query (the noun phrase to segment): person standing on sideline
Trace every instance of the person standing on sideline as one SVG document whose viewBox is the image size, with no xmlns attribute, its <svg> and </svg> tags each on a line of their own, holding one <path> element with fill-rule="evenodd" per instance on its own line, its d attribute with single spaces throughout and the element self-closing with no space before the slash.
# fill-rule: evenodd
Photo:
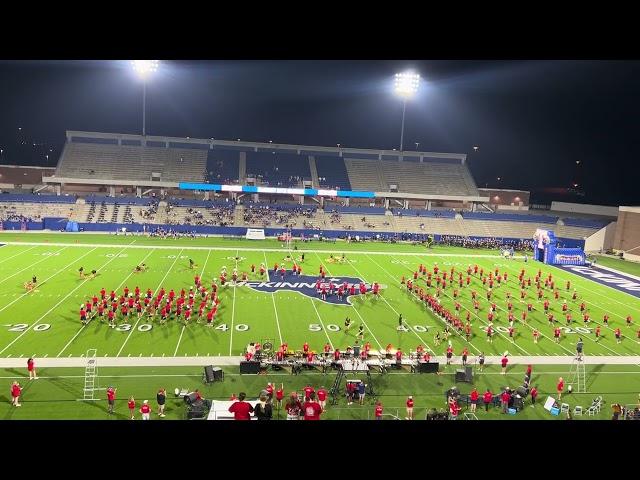
<svg viewBox="0 0 640 480">
<path fill-rule="evenodd" d="M 501 395 L 502 410 L 503 412 L 501 413 L 505 414 L 508 413 L 509 405 L 511 399 L 511 395 L 508 390 L 505 390 Z"/>
<path fill-rule="evenodd" d="M 313 391 L 309 396 L 309 398 L 303 406 L 304 420 L 320 420 L 320 414 L 322 413 L 322 409 L 319 404 L 316 400 L 316 395 Z"/>
<path fill-rule="evenodd" d="M 158 415 L 163 418 L 165 417 L 164 408 L 165 410 L 166 398 L 166 389 L 161 387 L 157 394 L 157 401 L 159 410 L 158 411 Z"/>
<path fill-rule="evenodd" d="M 287 420 L 299 420 L 302 407 L 301 403 L 298 399 L 297 394 L 294 392 L 292 392 L 289 401 L 285 404 L 285 409 L 287 413 Z"/>
<path fill-rule="evenodd" d="M 375 409 L 375 419 L 378 420 L 382 420 L 383 410 L 383 406 L 381 402 L 379 400 L 376 404 Z"/>
<path fill-rule="evenodd" d="M 532 405 L 530 406 L 534 407 L 538 393 L 537 386 L 534 386 L 531 390 L 530 394 L 531 396 L 531 401 Z"/>
<path fill-rule="evenodd" d="M 471 404 L 470 411 L 471 413 L 475 413 L 479 397 L 479 394 L 476 389 L 475 386 L 470 395 L 470 400 Z"/>
<path fill-rule="evenodd" d="M 508 359 L 506 355 L 504 355 L 501 360 L 502 369 L 501 374 L 506 375 L 506 371 L 508 362 Z"/>
<path fill-rule="evenodd" d="M 150 416 L 151 408 L 148 403 L 148 400 L 144 400 L 144 401 L 140 409 L 140 413 L 142 414 L 142 420 L 149 420 Z"/>
<path fill-rule="evenodd" d="M 250 413 L 254 413 L 254 407 L 249 403 L 244 401 L 246 397 L 246 393 L 240 392 L 238 397 L 238 401 L 234 402 L 229 408 L 229 412 L 234 413 L 234 420 L 250 420 Z"/>
<path fill-rule="evenodd" d="M 321 386 L 319 390 L 317 392 L 318 401 L 321 407 L 323 412 L 325 411 L 326 402 L 327 394 L 328 393 L 324 386 Z"/>
<path fill-rule="evenodd" d="M 401 313 L 399 314 L 398 325 L 398 329 L 400 329 L 403 325 L 403 317 Z"/>
<path fill-rule="evenodd" d="M 272 411 L 272 405 L 268 396 L 263 393 L 260 397 L 259 400 L 254 409 L 254 415 L 259 421 L 264 420 L 271 420 L 273 412 Z"/>
<path fill-rule="evenodd" d="M 110 385 L 107 389 L 108 411 L 109 414 L 113 414 L 114 412 L 115 397 L 117 390 L 118 389 L 111 386 Z"/>
<path fill-rule="evenodd" d="M 135 414 L 134 414 L 136 403 L 135 405 L 135 400 L 133 396 L 131 396 L 128 401 L 128 408 L 130 412 L 130 419 L 133 420 L 135 419 Z"/>
<path fill-rule="evenodd" d="M 412 397 L 413 396 L 409 396 L 406 402 L 406 409 L 407 415 L 406 419 L 409 420 L 413 420 L 414 410 L 414 401 Z"/>
<path fill-rule="evenodd" d="M 561 400 L 562 393 L 564 389 L 564 381 L 562 377 L 560 377 L 558 381 L 557 387 L 558 399 L 559 400 Z"/>
<path fill-rule="evenodd" d="M 482 351 L 478 357 L 478 362 L 479 366 L 478 371 L 481 372 L 483 371 L 485 361 L 485 357 L 483 352 Z"/>
<path fill-rule="evenodd" d="M 19 397 L 20 399 L 22 389 L 20 385 L 17 381 L 14 381 L 11 388 L 12 401 L 12 405 L 16 407 L 20 407 L 21 405 L 19 402 Z"/>
<path fill-rule="evenodd" d="M 489 406 L 493 399 L 493 395 L 489 388 L 487 389 L 485 393 L 483 395 L 483 401 L 485 406 L 486 412 L 488 412 Z"/>
<path fill-rule="evenodd" d="M 363 381 L 358 384 L 359 403 L 360 405 L 364 405 L 364 401 L 366 393 L 366 386 Z"/>
<path fill-rule="evenodd" d="M 29 374 L 29 378 L 30 380 L 34 379 L 38 379 L 35 368 L 34 360 L 33 358 L 29 358 L 27 362 L 27 367 Z"/>
</svg>

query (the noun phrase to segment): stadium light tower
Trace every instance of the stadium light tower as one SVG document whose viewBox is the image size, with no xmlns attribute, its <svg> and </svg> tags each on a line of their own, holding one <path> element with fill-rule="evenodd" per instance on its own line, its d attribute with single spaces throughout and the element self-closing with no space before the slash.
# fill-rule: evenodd
<svg viewBox="0 0 640 480">
<path fill-rule="evenodd" d="M 420 80 L 420 75 L 410 71 L 395 74 L 395 90 L 396 94 L 403 98 L 403 109 L 401 133 L 400 146 L 400 151 L 403 152 L 403 144 L 404 128 L 406 107 L 406 103 L 408 99 L 414 96 L 418 89 Z"/>
<path fill-rule="evenodd" d="M 143 112 L 142 135 L 146 137 L 146 84 L 151 75 L 157 70 L 159 64 L 159 60 L 133 60 L 131 62 L 134 70 L 143 83 Z"/>
</svg>

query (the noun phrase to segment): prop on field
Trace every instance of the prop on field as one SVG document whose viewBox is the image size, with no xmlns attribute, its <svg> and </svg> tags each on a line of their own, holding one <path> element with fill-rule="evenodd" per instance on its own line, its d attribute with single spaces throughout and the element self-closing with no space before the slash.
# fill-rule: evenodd
<svg viewBox="0 0 640 480">
<path fill-rule="evenodd" d="M 580 248 L 563 248 L 557 246 L 557 240 L 553 231 L 541 229 L 537 229 L 533 237 L 534 243 L 534 259 L 543 263 L 553 265 L 586 265 L 586 256 L 584 250 Z"/>
</svg>

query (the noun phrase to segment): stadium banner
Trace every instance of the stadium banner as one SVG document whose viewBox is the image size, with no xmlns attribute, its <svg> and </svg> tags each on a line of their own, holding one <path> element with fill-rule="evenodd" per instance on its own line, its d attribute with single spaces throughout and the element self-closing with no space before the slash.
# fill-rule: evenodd
<svg viewBox="0 0 640 480">
<path fill-rule="evenodd" d="M 609 270 L 604 270 L 596 266 L 587 266 L 573 265 L 569 266 L 565 265 L 560 265 L 557 267 L 584 278 L 589 279 L 599 284 L 604 285 L 640 298 L 640 281 L 636 278 L 626 275 L 621 272 L 613 272 Z"/>
<path fill-rule="evenodd" d="M 288 188 L 257 186 L 223 185 L 215 184 L 181 182 L 178 189 L 185 190 L 214 191 L 223 191 L 243 193 L 259 193 L 272 194 L 295 195 L 336 197 L 375 198 L 375 192 L 359 191 L 344 191 L 338 190 L 316 189 Z"/>
<path fill-rule="evenodd" d="M 245 238 L 251 240 L 264 240 L 265 238 L 265 234 L 264 229 L 260 229 L 248 228 L 246 234 Z"/>
</svg>

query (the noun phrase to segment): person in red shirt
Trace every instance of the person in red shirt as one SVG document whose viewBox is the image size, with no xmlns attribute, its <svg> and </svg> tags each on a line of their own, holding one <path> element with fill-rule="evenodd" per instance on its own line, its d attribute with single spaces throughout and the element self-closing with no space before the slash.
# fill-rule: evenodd
<svg viewBox="0 0 640 480">
<path fill-rule="evenodd" d="M 489 388 L 487 389 L 485 393 L 483 395 L 483 401 L 485 406 L 486 412 L 488 412 L 489 406 L 491 403 L 493 399 L 493 395 Z"/>
<path fill-rule="evenodd" d="M 534 386 L 531 390 L 530 394 L 531 396 L 531 400 L 532 406 L 535 406 L 536 399 L 538 394 L 538 391 L 537 386 Z"/>
<path fill-rule="evenodd" d="M 559 327 L 556 327 L 554 330 L 554 339 L 555 343 L 559 343 L 560 339 L 561 331 Z"/>
<path fill-rule="evenodd" d="M 282 402 L 284 393 L 283 390 L 283 384 L 281 384 L 281 387 L 277 390 L 276 390 L 275 394 L 277 405 L 278 411 L 282 406 Z"/>
<path fill-rule="evenodd" d="M 406 419 L 411 420 L 413 420 L 414 410 L 414 401 L 412 397 L 413 396 L 409 396 L 406 402 L 406 409 L 407 415 Z"/>
<path fill-rule="evenodd" d="M 598 325 L 595 330 L 596 342 L 599 341 L 600 337 L 600 335 L 601 329 L 599 325 Z"/>
<path fill-rule="evenodd" d="M 34 379 L 38 379 L 35 368 L 34 358 L 29 358 L 27 362 L 27 367 L 29 374 L 29 378 L 30 380 Z"/>
<path fill-rule="evenodd" d="M 307 384 L 307 386 L 303 388 L 305 395 L 305 401 L 308 401 L 311 395 L 311 394 L 315 392 L 314 388 Z"/>
<path fill-rule="evenodd" d="M 381 402 L 379 400 L 376 404 L 375 409 L 375 416 L 376 420 L 382 420 L 383 412 L 383 406 Z"/>
<path fill-rule="evenodd" d="M 322 413 L 322 409 L 320 405 L 316 400 L 316 395 L 312 392 L 310 395 L 308 400 L 304 403 L 303 408 L 304 416 L 304 420 L 320 420 L 320 414 Z"/>
<path fill-rule="evenodd" d="M 509 407 L 509 403 L 511 399 L 511 395 L 508 390 L 506 390 L 500 395 L 502 407 L 503 412 L 501 413 L 506 414 L 507 412 Z"/>
<path fill-rule="evenodd" d="M 508 359 L 506 355 L 502 357 L 501 361 L 502 369 L 501 373 L 504 375 L 506 375 L 507 363 L 508 365 Z"/>
<path fill-rule="evenodd" d="M 632 322 L 632 318 L 631 315 L 627 315 L 626 320 L 627 327 L 630 327 Z"/>
<path fill-rule="evenodd" d="M 319 390 L 317 392 L 317 397 L 321 408 L 324 413 L 325 410 L 326 401 L 327 397 L 327 393 L 328 393 L 324 386 L 321 386 Z"/>
<path fill-rule="evenodd" d="M 471 404 L 470 411 L 471 413 L 475 413 L 479 397 L 479 394 L 476 388 L 474 387 L 470 395 L 470 400 Z"/>
<path fill-rule="evenodd" d="M 144 401 L 139 411 L 142 415 L 142 420 L 149 420 L 150 418 L 151 407 L 148 403 L 148 400 L 144 400 Z"/>
<path fill-rule="evenodd" d="M 117 390 L 118 389 L 110 386 L 107 389 L 108 408 L 108 412 L 109 414 L 113 414 L 114 412 L 115 398 Z"/>
<path fill-rule="evenodd" d="M 234 402 L 229 408 L 228 411 L 234 414 L 234 420 L 250 420 L 250 414 L 254 412 L 254 407 L 249 403 L 244 401 L 246 397 L 246 393 L 241 392 L 238 397 L 238 401 Z"/>
<path fill-rule="evenodd" d="M 620 344 L 621 342 L 621 333 L 620 328 L 616 328 L 614 332 L 616 339 L 617 343 Z"/>
<path fill-rule="evenodd" d="M 134 414 L 136 403 L 135 405 L 135 400 L 133 396 L 129 398 L 128 403 L 128 408 L 130 412 L 130 419 L 133 420 L 135 419 L 135 414 Z"/>
<path fill-rule="evenodd" d="M 84 326 L 87 322 L 86 317 L 86 312 L 84 304 L 82 304 L 81 307 L 81 308 L 79 313 L 81 322 Z"/>
<path fill-rule="evenodd" d="M 564 389 L 564 381 L 562 377 L 560 377 L 558 381 L 557 387 L 558 399 L 559 400 L 561 400 L 562 393 Z"/>
</svg>

